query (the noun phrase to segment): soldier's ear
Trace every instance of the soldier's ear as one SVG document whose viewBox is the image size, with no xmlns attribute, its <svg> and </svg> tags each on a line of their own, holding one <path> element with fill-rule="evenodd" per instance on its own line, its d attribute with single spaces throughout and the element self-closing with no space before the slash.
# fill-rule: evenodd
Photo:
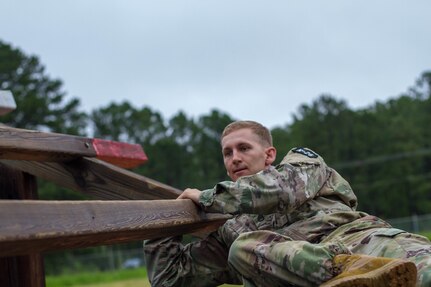
<svg viewBox="0 0 431 287">
<path fill-rule="evenodd" d="M 269 166 L 270 165 L 275 161 L 276 155 L 276 151 L 275 147 L 271 147 L 273 146 L 266 148 L 265 151 L 266 158 L 265 159 L 265 166 Z"/>
</svg>

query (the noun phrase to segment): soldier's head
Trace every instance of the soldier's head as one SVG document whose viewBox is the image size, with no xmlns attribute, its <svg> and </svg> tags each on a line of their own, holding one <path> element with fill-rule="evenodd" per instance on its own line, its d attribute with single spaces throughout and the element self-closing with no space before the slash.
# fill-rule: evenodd
<svg viewBox="0 0 431 287">
<path fill-rule="evenodd" d="M 242 176 L 251 175 L 263 170 L 269 166 L 275 161 L 276 151 L 272 144 L 272 137 L 270 131 L 262 125 L 253 121 L 237 121 L 228 125 L 224 130 L 221 137 L 221 142 L 223 158 L 227 173 L 232 180 L 235 181 Z"/>
</svg>

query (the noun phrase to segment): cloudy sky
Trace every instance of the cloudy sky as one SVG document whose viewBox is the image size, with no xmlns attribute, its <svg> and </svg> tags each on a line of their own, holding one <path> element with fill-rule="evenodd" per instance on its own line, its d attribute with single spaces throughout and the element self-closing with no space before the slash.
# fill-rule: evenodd
<svg viewBox="0 0 431 287">
<path fill-rule="evenodd" d="M 425 0 L 336 0 L 320 1 L 300 0 L 296 1 L 280 0 L 163 0 L 159 1 L 133 0 L 120 1 L 80 0 L 40 0 L 36 1 L 4 0 L 0 2 L 0 39 L 40 58 L 50 76 L 62 79 L 68 96 L 81 98 L 82 107 L 87 111 L 126 99 L 138 108 L 145 106 L 160 112 L 166 120 L 182 109 L 189 116 L 196 117 L 216 108 L 238 119 L 253 119 L 272 127 L 288 123 L 301 104 L 309 104 L 321 94 L 326 93 L 345 100 L 351 108 L 358 109 L 397 96 L 412 86 L 421 73 L 431 69 L 431 1 Z"/>
</svg>

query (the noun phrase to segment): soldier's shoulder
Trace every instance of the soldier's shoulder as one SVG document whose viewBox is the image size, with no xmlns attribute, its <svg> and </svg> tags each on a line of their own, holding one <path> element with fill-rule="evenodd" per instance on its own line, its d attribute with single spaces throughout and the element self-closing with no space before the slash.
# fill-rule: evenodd
<svg viewBox="0 0 431 287">
<path fill-rule="evenodd" d="M 291 149 L 288 154 L 295 154 L 304 156 L 308 158 L 318 158 L 319 156 L 316 152 L 306 147 L 296 147 L 292 149 Z"/>
<path fill-rule="evenodd" d="M 311 149 L 306 147 L 295 147 L 290 150 L 284 158 L 282 162 L 283 163 L 314 163 L 322 163 L 323 161 L 322 157 L 317 153 Z"/>
</svg>

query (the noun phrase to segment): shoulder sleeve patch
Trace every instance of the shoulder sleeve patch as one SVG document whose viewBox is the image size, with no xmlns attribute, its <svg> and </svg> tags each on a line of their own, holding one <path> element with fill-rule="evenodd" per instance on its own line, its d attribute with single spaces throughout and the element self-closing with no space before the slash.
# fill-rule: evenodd
<svg viewBox="0 0 431 287">
<path fill-rule="evenodd" d="M 318 156 L 318 154 L 311 150 L 307 148 L 302 147 L 299 147 L 292 149 L 292 152 L 296 153 L 301 154 L 310 158 L 317 158 Z"/>
</svg>

